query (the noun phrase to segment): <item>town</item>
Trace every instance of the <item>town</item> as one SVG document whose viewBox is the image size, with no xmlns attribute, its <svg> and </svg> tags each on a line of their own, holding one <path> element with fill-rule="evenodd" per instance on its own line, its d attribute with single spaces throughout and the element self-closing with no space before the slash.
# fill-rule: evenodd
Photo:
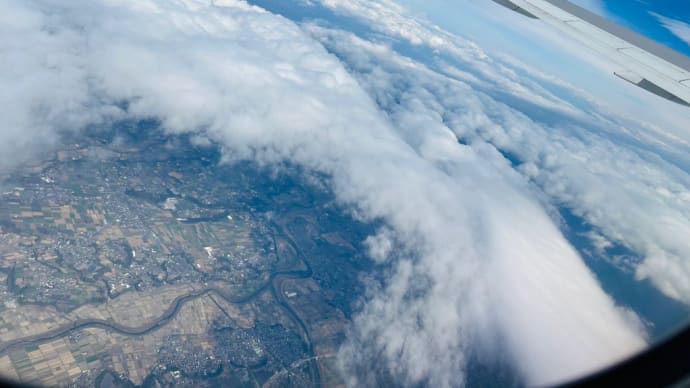
<svg viewBox="0 0 690 388">
<path fill-rule="evenodd" d="M 125 129 L 81 138 L 56 152 L 53 157 L 16 171 L 0 183 L 0 336 L 0 374 L 22 381 L 44 385 L 70 384 L 75 386 L 133 384 L 155 385 L 192 384 L 272 385 L 317 386 L 336 375 L 332 358 L 343 335 L 349 304 L 342 299 L 351 293 L 357 275 L 354 269 L 339 279 L 331 279 L 328 254 L 361 259 L 353 245 L 364 239 L 355 225 L 340 232 L 320 232 L 319 219 L 333 227 L 342 223 L 327 196 L 313 193 L 289 179 L 282 181 L 249 165 L 221 166 L 217 149 L 197 149 L 186 139 L 152 135 L 145 137 Z M 321 297 L 319 289 L 334 285 L 331 302 Z M 319 277 L 319 286 L 310 277 Z M 332 308 L 342 304 L 343 311 Z"/>
</svg>

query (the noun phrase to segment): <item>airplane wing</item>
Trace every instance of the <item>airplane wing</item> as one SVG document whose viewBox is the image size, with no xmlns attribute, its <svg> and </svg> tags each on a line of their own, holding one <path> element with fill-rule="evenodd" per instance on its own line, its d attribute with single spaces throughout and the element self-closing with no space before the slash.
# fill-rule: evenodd
<svg viewBox="0 0 690 388">
<path fill-rule="evenodd" d="M 575 38 L 598 53 L 616 63 L 620 69 L 613 73 L 618 77 L 659 96 L 682 105 L 690 106 L 690 58 L 603 18 L 565 0 L 492 0 L 495 2 L 528 17 L 543 20 L 565 33 Z"/>
</svg>

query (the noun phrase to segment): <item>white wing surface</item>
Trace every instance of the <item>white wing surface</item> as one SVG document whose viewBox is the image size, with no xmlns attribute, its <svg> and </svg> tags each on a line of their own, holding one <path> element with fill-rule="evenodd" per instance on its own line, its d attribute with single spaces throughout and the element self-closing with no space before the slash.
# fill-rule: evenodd
<svg viewBox="0 0 690 388">
<path fill-rule="evenodd" d="M 565 0 L 492 0 L 506 7 L 531 18 L 540 19 L 580 41 L 584 44 L 617 64 L 620 69 L 613 74 L 650 92 L 679 104 L 690 106 L 690 58 L 590 12 Z"/>
</svg>

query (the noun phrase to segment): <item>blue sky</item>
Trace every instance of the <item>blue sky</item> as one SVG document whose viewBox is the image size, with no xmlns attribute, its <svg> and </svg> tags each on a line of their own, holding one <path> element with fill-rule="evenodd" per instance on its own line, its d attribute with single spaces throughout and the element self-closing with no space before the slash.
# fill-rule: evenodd
<svg viewBox="0 0 690 388">
<path fill-rule="evenodd" d="M 690 5 L 687 1 L 677 0 L 656 0 L 652 1 L 634 0 L 625 1 L 613 0 L 570 0 L 573 2 L 596 13 L 685 54 L 690 56 Z"/>
</svg>

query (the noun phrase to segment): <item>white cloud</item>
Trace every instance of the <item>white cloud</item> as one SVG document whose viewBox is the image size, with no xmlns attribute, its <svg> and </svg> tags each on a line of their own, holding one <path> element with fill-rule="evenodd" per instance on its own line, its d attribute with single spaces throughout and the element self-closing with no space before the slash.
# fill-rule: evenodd
<svg viewBox="0 0 690 388">
<path fill-rule="evenodd" d="M 627 119 L 614 113 L 605 105 L 578 89 L 504 56 L 488 58 L 478 46 L 451 35 L 430 23 L 417 20 L 403 21 L 410 17 L 391 7 L 372 8 L 363 13 L 364 2 L 328 0 L 324 3 L 333 9 L 373 23 L 371 27 L 406 40 L 412 32 L 418 41 L 452 56 L 463 71 L 472 75 L 468 77 L 442 66 L 434 66 L 437 72 L 462 81 L 465 85 L 450 93 L 443 77 L 426 95 L 437 100 L 436 112 L 458 136 L 472 139 L 477 137 L 517 156 L 525 166 L 520 169 L 542 188 L 551 201 L 571 207 L 589 223 L 601 229 L 607 238 L 630 248 L 646 258 L 636 269 L 639 279 L 648 278 L 669 296 L 690 304 L 690 277 L 678 274 L 690 274 L 690 246 L 683 237 L 690 224 L 688 201 L 690 190 L 690 149 L 688 141 L 690 133 L 682 122 L 688 116 L 685 108 L 666 103 L 658 107 L 658 113 L 633 115 L 626 109 Z M 580 53 L 572 43 L 544 29 L 532 28 L 531 33 L 539 37 L 549 35 L 550 40 L 559 40 L 574 53 Z M 370 94 L 389 96 L 396 85 L 409 83 L 406 79 L 376 87 Z M 544 46 L 542 56 L 565 56 L 567 52 Z M 385 80 L 379 73 L 363 82 L 375 86 Z M 644 95 L 644 104 L 659 104 L 655 96 Z M 614 78 L 609 75 L 595 82 L 610 83 Z M 406 34 L 400 34 L 396 26 L 407 25 Z M 558 97 L 548 90 L 556 89 L 565 97 Z M 505 106 L 497 101 L 514 105 L 519 112 Z M 403 70 L 409 72 L 413 65 L 408 63 Z M 516 99 L 502 97 L 505 92 Z M 431 42 L 444 42 L 442 47 Z M 432 39 L 436 33 L 442 38 Z M 570 70 L 579 74 L 579 68 Z"/>
<path fill-rule="evenodd" d="M 650 12 L 662 25 L 677 37 L 683 41 L 690 46 L 690 24 L 684 22 L 679 20 L 668 17 L 652 12 Z"/>
<path fill-rule="evenodd" d="M 85 63 L 80 56 L 85 42 L 84 37 L 72 30 L 63 29 L 53 21 L 41 17 L 35 10 L 17 2 L 4 2 L 0 14 L 0 50 L 3 60 L 0 82 L 3 86 L 0 90 L 1 121 L 0 142 L 1 168 L 24 161 L 33 151 L 51 146 L 57 139 L 56 131 L 67 131 L 100 121 L 105 117 L 116 115 L 118 111 L 91 101 L 91 84 L 83 67 Z M 24 45 L 31 44 L 31 48 Z"/>
<path fill-rule="evenodd" d="M 621 71 L 620 66 L 602 57 L 581 43 L 543 22 L 527 18 L 490 1 L 460 0 L 456 1 L 440 0 L 431 1 L 415 0 L 401 0 L 401 3 L 408 5 L 415 14 L 419 14 L 433 22 L 420 23 L 430 25 L 429 30 L 436 31 L 441 27 L 458 36 L 445 40 L 461 48 L 465 58 L 481 59 L 478 69 L 484 67 L 492 79 L 500 76 L 496 68 L 501 63 L 521 75 L 512 79 L 513 83 L 528 85 L 530 90 L 526 95 L 534 99 L 535 83 L 528 82 L 534 77 L 540 79 L 564 96 L 575 94 L 579 99 L 588 95 L 596 96 L 595 105 L 598 111 L 606 112 L 606 116 L 634 117 L 645 123 L 636 123 L 630 127 L 645 126 L 647 131 L 654 131 L 646 142 L 668 142 L 674 145 L 678 140 L 690 145 L 690 134 L 685 123 L 687 114 L 686 108 L 655 96 L 612 75 L 616 71 Z M 468 40 L 481 42 L 480 53 L 470 56 L 471 50 L 465 49 Z M 376 22 L 376 18 L 367 18 L 369 22 L 380 28 L 386 24 Z M 586 105 L 578 106 L 578 112 L 587 112 L 591 109 Z M 640 111 L 639 106 L 648 106 L 646 110 Z M 473 68 L 474 73 L 484 73 Z M 465 59 L 462 66 L 468 66 Z M 485 83 L 496 82 L 481 80 Z"/>
<path fill-rule="evenodd" d="M 453 59 L 434 68 L 397 55 L 390 48 L 310 24 L 299 26 L 239 1 L 224 0 L 222 8 L 200 0 L 102 0 L 98 1 L 16 0 L 3 4 L 0 36 L 21 38 L 0 40 L 0 56 L 14 60 L 1 66 L 3 115 L 2 140 L 18 137 L 25 143 L 56 136 L 56 131 L 106 123 L 119 118 L 158 117 L 169 132 L 191 132 L 223 144 L 226 160 L 248 158 L 271 164 L 287 160 L 331 176 L 330 185 L 338 200 L 365 219 L 383 221 L 387 227 L 366 241 L 372 257 L 393 267 L 381 289 L 372 289 L 362 312 L 357 317 L 341 360 L 346 372 L 376 354 L 404 384 L 422 381 L 441 386 L 461 385 L 466 359 L 476 356 L 492 358 L 503 352 L 529 384 L 545 384 L 594 370 L 646 345 L 635 316 L 607 296 L 549 216 L 549 205 L 568 204 L 584 216 L 606 240 L 626 244 L 648 256 L 638 274 L 650 277 L 669 294 L 690 301 L 688 263 L 680 259 L 688 251 L 682 232 L 689 224 L 690 179 L 685 171 L 658 156 L 682 156 L 683 144 L 675 145 L 656 127 L 617 117 L 569 86 L 488 55 L 475 44 L 408 16 L 396 3 L 322 0 L 328 7 L 339 7 L 372 22 L 379 31 L 446 54 Z M 496 148 L 516 154 L 526 164 L 519 174 L 500 154 Z M 369 377 L 363 373 L 349 376 L 352 385 Z M 117 106 L 122 101 L 130 102 L 126 111 Z M 328 55 L 322 44 L 339 56 Z M 679 276 L 667 273 L 671 265 Z"/>
<path fill-rule="evenodd" d="M 449 385 L 453 377 L 443 371 L 454 370 L 452 363 L 460 361 L 450 356 L 439 361 L 437 355 L 472 344 L 471 349 L 494 349 L 498 340 L 481 332 L 462 332 L 477 327 L 498 331 L 500 340 L 510 344 L 512 358 L 531 383 L 544 384 L 591 370 L 612 360 L 610 353 L 600 353 L 595 349 L 604 338 L 588 343 L 597 331 L 607 332 L 607 324 L 588 322 L 585 334 L 570 325 L 588 320 L 581 318 L 599 308 L 610 313 L 616 310 L 609 300 L 605 302 L 590 274 L 547 216 L 530 197 L 527 186 L 494 149 L 479 141 L 470 148 L 458 145 L 454 131 L 467 137 L 469 131 L 504 131 L 488 115 L 501 115 L 504 126 L 527 126 L 540 142 L 547 142 L 542 129 L 479 92 L 398 56 L 394 53 L 344 33 L 310 26 L 309 30 L 346 62 L 384 111 L 388 112 L 397 130 L 417 152 L 451 177 L 453 183 L 460 186 L 454 195 L 463 210 L 453 210 L 452 201 L 443 201 L 448 214 L 461 214 L 471 209 L 482 215 L 470 214 L 466 220 L 448 222 L 446 227 L 434 227 L 432 236 L 439 239 L 431 247 L 442 247 L 442 251 L 424 254 L 434 258 L 418 263 L 403 261 L 389 288 L 370 303 L 358 322 L 362 343 L 378 342 L 385 354 L 413 380 L 423 378 L 431 371 L 432 385 Z M 430 294 L 410 302 L 405 294 L 419 279 L 418 274 L 429 274 L 435 287 Z M 623 354 L 639 341 L 625 333 L 625 338 L 611 338 L 610 348 L 622 346 L 615 354 Z M 605 320 L 626 326 L 625 319 L 616 313 Z M 424 211 L 439 222 L 445 217 L 443 212 Z M 452 224 L 473 225 L 458 235 Z M 572 333 L 570 345 L 560 338 L 562 330 Z M 549 301 L 539 297 L 546 290 L 556 290 Z M 452 286 L 475 284 L 462 294 Z M 516 134 L 502 133 L 505 142 L 514 141 Z M 351 356 L 362 353 L 360 349 L 346 348 Z M 464 233 L 472 235 L 468 241 L 459 240 Z M 446 127 L 445 120 L 463 127 Z M 482 193 L 479 200 L 472 194 L 475 190 Z M 464 245 L 455 249 L 450 240 Z M 559 353 L 555 347 L 570 349 Z M 408 241 L 411 237 L 405 236 L 399 241 Z M 441 375 L 447 380 L 433 380 Z M 557 285 L 569 284 L 572 288 Z"/>
</svg>

